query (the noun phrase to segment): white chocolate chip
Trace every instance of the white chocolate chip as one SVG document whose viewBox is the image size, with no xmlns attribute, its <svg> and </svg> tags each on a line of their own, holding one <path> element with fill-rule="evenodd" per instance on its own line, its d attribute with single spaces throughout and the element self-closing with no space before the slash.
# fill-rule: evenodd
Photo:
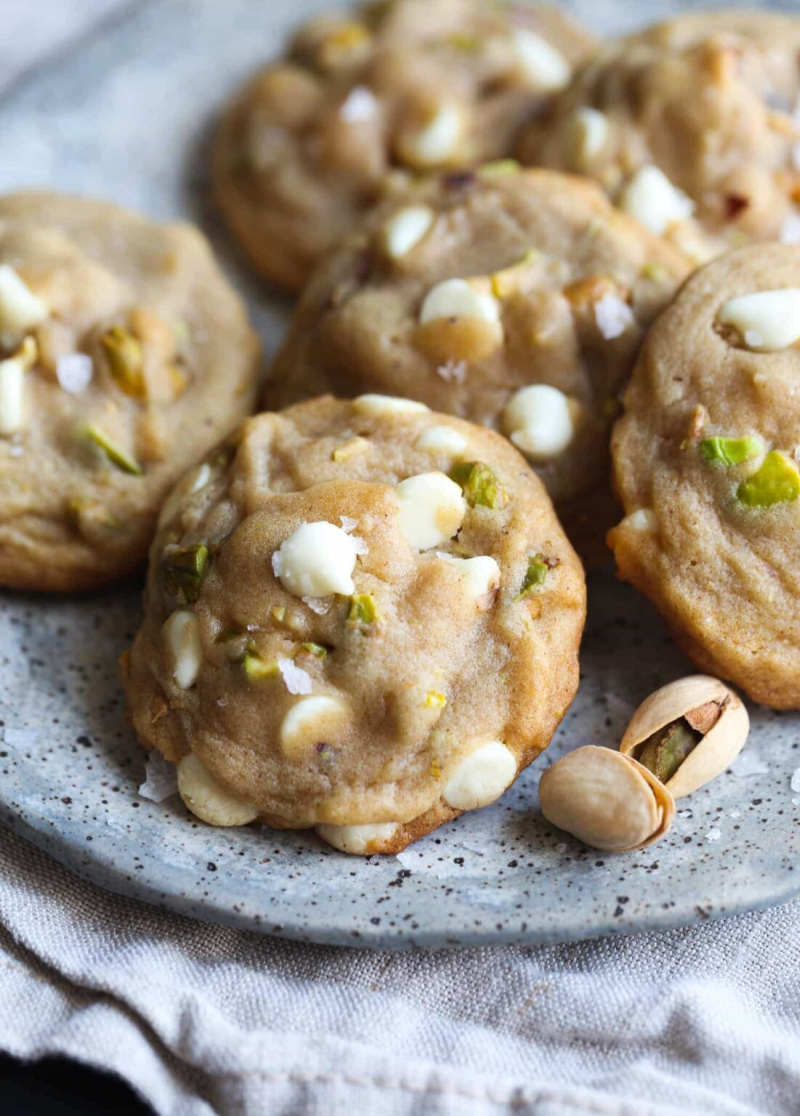
<svg viewBox="0 0 800 1116">
<path fill-rule="evenodd" d="M 375 842 L 383 844 L 392 840 L 396 834 L 398 827 L 397 823 L 379 823 L 377 824 L 349 825 L 341 825 L 321 824 L 315 827 L 317 834 L 330 845 L 340 851 L 351 854 L 366 854 L 370 845 Z"/>
<path fill-rule="evenodd" d="M 412 547 L 423 550 L 442 544 L 454 536 L 460 528 L 466 511 L 466 506 L 460 486 L 442 472 L 429 472 L 411 477 L 399 483 L 395 489 L 398 506 L 398 523 L 401 534 Z"/>
<path fill-rule="evenodd" d="M 583 170 L 602 153 L 608 141 L 610 127 L 608 119 L 604 113 L 590 107 L 584 106 L 573 111 L 566 119 L 564 125 L 564 135 L 566 140 L 567 152 L 571 167 L 576 170 Z"/>
<path fill-rule="evenodd" d="M 174 682 L 180 689 L 187 690 L 194 686 L 199 674 L 202 662 L 202 647 L 199 621 L 196 615 L 188 610 L 180 610 L 173 613 L 163 625 L 162 634 L 167 648 L 172 660 Z"/>
<path fill-rule="evenodd" d="M 0 436 L 10 436 L 20 431 L 24 425 L 25 367 L 22 361 L 16 356 L 0 361 Z"/>
<path fill-rule="evenodd" d="M 611 293 L 607 293 L 594 304 L 595 319 L 601 334 L 605 340 L 612 340 L 620 336 L 634 324 L 635 319 L 631 307 L 618 296 Z"/>
<path fill-rule="evenodd" d="M 466 439 L 457 431 L 451 427 L 443 425 L 436 425 L 427 428 L 417 439 L 415 443 L 415 448 L 432 452 L 444 452 L 454 456 L 459 455 L 466 451 L 468 444 Z"/>
<path fill-rule="evenodd" d="M 622 522 L 622 526 L 643 533 L 657 533 L 658 529 L 658 522 L 654 512 L 650 509 L 646 508 L 642 508 L 637 510 L 626 517 Z"/>
<path fill-rule="evenodd" d="M 462 761 L 448 780 L 442 793 L 446 803 L 454 809 L 465 810 L 477 809 L 493 802 L 504 792 L 514 779 L 517 771 L 517 762 L 512 752 L 500 741 L 491 741 L 480 746 Z"/>
<path fill-rule="evenodd" d="M 462 140 L 463 124 L 462 113 L 458 106 L 452 103 L 441 103 L 435 110 L 420 129 L 404 138 L 401 153 L 404 160 L 417 167 L 434 167 L 446 164 L 457 155 Z"/>
<path fill-rule="evenodd" d="M 761 291 L 736 297 L 724 303 L 718 313 L 718 321 L 734 328 L 749 349 L 761 352 L 776 352 L 795 344 L 800 338 L 800 288 L 785 288 L 775 290 Z"/>
<path fill-rule="evenodd" d="M 352 575 L 356 562 L 358 550 L 357 541 L 340 527 L 325 521 L 301 524 L 272 556 L 273 571 L 285 589 L 297 597 L 325 597 L 333 594 L 350 595 L 355 589 Z"/>
<path fill-rule="evenodd" d="M 512 31 L 512 44 L 519 64 L 526 77 L 537 89 L 554 90 L 562 88 L 569 82 L 571 75 L 571 68 L 563 54 L 549 42 L 529 29 L 522 28 Z"/>
<path fill-rule="evenodd" d="M 493 295 L 476 290 L 470 283 L 462 279 L 449 279 L 438 284 L 431 289 L 424 300 L 420 312 L 420 323 L 424 324 L 437 319 L 455 319 L 462 318 L 482 320 L 491 323 L 500 323 L 500 305 Z"/>
<path fill-rule="evenodd" d="M 86 354 L 75 352 L 59 356 L 56 363 L 56 377 L 62 389 L 71 394 L 81 394 L 85 392 L 91 383 L 93 375 L 93 363 L 91 357 Z"/>
<path fill-rule="evenodd" d="M 352 402 L 354 410 L 359 413 L 377 417 L 410 413 L 420 413 L 429 412 L 429 408 L 424 404 L 410 399 L 376 394 L 365 394 L 355 398 Z"/>
<path fill-rule="evenodd" d="M 194 754 L 190 753 L 181 760 L 177 770 L 178 790 L 184 803 L 193 814 L 208 824 L 216 826 L 242 826 L 254 821 L 258 815 L 258 811 L 232 795 L 222 787 Z"/>
<path fill-rule="evenodd" d="M 400 259 L 415 247 L 429 232 L 435 221 L 435 214 L 429 207 L 420 205 L 405 207 L 392 216 L 385 224 L 383 234 L 386 253 L 391 259 Z"/>
<path fill-rule="evenodd" d="M 574 437 L 574 422 L 569 398 L 557 388 L 542 383 L 525 387 L 516 393 L 507 404 L 502 417 L 503 426 L 512 443 L 532 460 L 541 463 L 555 458 L 568 447 Z"/>
<path fill-rule="evenodd" d="M 478 556 L 470 558 L 460 558 L 439 551 L 436 556 L 442 560 L 457 568 L 464 580 L 468 591 L 472 599 L 480 606 L 484 607 L 489 604 L 495 591 L 499 588 L 501 580 L 501 570 L 495 559 L 490 556 Z"/>
<path fill-rule="evenodd" d="M 165 501 L 159 515 L 158 524 L 159 530 L 173 520 L 179 511 L 183 503 L 187 498 L 203 489 L 209 482 L 211 478 L 211 469 L 208 463 L 204 463 L 186 477 L 174 488 Z"/>
<path fill-rule="evenodd" d="M 345 707 L 336 699 L 328 696 L 318 695 L 303 698 L 292 706 L 284 717 L 280 731 L 280 744 L 285 753 L 292 755 L 306 750 L 310 745 L 324 741 L 330 730 L 331 724 L 341 719 L 346 713 Z"/>
<path fill-rule="evenodd" d="M 687 195 L 673 185 L 664 173 L 656 166 L 649 164 L 642 167 L 634 174 L 625 187 L 620 198 L 620 207 L 630 216 L 655 234 L 664 234 L 672 224 L 689 219 L 694 211 L 694 204 Z"/>
<path fill-rule="evenodd" d="M 11 347 L 18 343 L 28 331 L 45 320 L 50 312 L 44 302 L 30 290 L 28 286 L 10 265 L 0 265 L 0 342 L 5 347 Z"/>
<path fill-rule="evenodd" d="M 359 123 L 372 120 L 378 113 L 379 107 L 377 99 L 369 88 L 362 86 L 356 86 L 351 91 L 339 109 L 339 117 L 347 123 Z"/>
</svg>

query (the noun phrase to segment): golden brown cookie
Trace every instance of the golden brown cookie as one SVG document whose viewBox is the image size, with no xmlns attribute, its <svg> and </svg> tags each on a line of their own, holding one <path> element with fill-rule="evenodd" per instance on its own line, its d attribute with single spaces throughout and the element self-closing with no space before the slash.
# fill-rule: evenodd
<svg viewBox="0 0 800 1116">
<path fill-rule="evenodd" d="M 39 193 L 0 197 L 0 584 L 28 589 L 69 591 L 93 587 L 124 575 L 142 563 L 153 534 L 159 505 L 178 477 L 251 410 L 258 387 L 258 346 L 241 301 L 218 270 L 205 239 L 191 227 L 159 225 L 103 202 Z"/>
<path fill-rule="evenodd" d="M 652 328 L 643 347 L 613 440 L 615 477 L 626 515 L 610 536 L 621 576 L 646 593 L 663 613 L 680 644 L 703 670 L 733 680 L 755 700 L 780 708 L 800 708 L 800 568 L 797 560 L 800 531 L 800 396 L 800 248 L 764 244 L 728 254 L 693 275 Z"/>
<path fill-rule="evenodd" d="M 555 98 L 549 113 L 524 133 L 520 147 L 522 161 L 586 174 L 600 182 L 619 205 L 653 231 L 668 234 L 700 263 L 718 253 L 751 241 L 778 240 L 800 243 L 800 120 L 797 109 L 800 92 L 800 17 L 764 11 L 724 10 L 684 14 L 666 23 L 606 45 L 577 71 L 571 85 Z"/>
<path fill-rule="evenodd" d="M 578 687 L 577 654 L 586 609 L 583 573 L 539 481 L 513 447 L 497 434 L 406 400 L 372 395 L 347 402 L 326 397 L 247 421 L 237 439 L 190 475 L 164 510 L 163 525 L 152 547 L 144 623 L 122 668 L 129 709 L 140 740 L 178 766 L 179 788 L 188 807 L 211 824 L 238 825 L 258 820 L 276 828 L 316 828 L 326 841 L 349 853 L 394 852 L 463 811 L 493 802 L 546 746 Z"/>
<path fill-rule="evenodd" d="M 215 193 L 224 218 L 258 270 L 279 285 L 298 291 L 320 259 L 343 234 L 354 228 L 368 208 L 415 173 L 480 163 L 509 155 L 520 125 L 569 80 L 572 64 L 590 48 L 591 38 L 555 9 L 530 3 L 493 4 L 482 0 L 395 0 L 358 7 L 352 14 L 319 16 L 298 31 L 285 57 L 251 80 L 227 111 L 218 136 L 214 162 Z"/>
<path fill-rule="evenodd" d="M 284 345 L 269 374 L 266 398 L 272 408 L 332 389 L 344 396 L 369 391 L 400 394 L 504 432 L 535 466 L 570 531 L 585 544 L 614 521 L 596 514 L 608 500 L 608 437 L 617 409 L 617 395 L 627 381 L 645 328 L 670 299 L 690 266 L 676 250 L 615 210 L 594 183 L 549 171 L 525 171 L 505 163 L 500 169 L 431 179 L 377 209 L 364 226 L 322 265 L 304 294 Z"/>
</svg>

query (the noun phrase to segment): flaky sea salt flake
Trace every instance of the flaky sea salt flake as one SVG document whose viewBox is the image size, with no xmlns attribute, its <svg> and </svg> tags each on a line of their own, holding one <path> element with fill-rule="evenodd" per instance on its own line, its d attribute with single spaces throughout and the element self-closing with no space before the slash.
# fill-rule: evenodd
<svg viewBox="0 0 800 1116">
<path fill-rule="evenodd" d="M 164 759 L 158 752 L 150 752 L 145 764 L 145 781 L 139 788 L 138 792 L 141 797 L 156 803 L 160 803 L 176 794 L 178 789 L 176 767 Z"/>
<path fill-rule="evenodd" d="M 597 325 L 603 337 L 607 340 L 612 340 L 622 335 L 634 322 L 634 316 L 632 310 L 624 301 L 614 294 L 607 293 L 595 303 L 594 308 Z"/>
<path fill-rule="evenodd" d="M 280 658 L 277 665 L 283 680 L 290 694 L 296 695 L 312 693 L 312 678 L 306 671 L 298 667 L 290 658 Z"/>
</svg>

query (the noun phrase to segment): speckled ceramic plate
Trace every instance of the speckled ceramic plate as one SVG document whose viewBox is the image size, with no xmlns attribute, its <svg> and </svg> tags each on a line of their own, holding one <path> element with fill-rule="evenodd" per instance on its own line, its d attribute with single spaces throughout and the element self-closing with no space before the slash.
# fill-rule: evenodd
<svg viewBox="0 0 800 1116">
<path fill-rule="evenodd" d="M 682 924 L 786 900 L 800 889 L 800 792 L 790 785 L 800 762 L 800 717 L 754 710 L 752 739 L 730 772 L 680 805 L 671 836 L 641 853 L 603 857 L 548 827 L 538 811 L 536 788 L 541 770 L 568 746 L 617 742 L 634 706 L 655 687 L 689 670 L 648 605 L 604 572 L 592 578 L 581 691 L 551 748 L 496 805 L 445 827 L 395 858 L 348 858 L 322 845 L 313 835 L 277 833 L 264 829 L 214 830 L 194 822 L 175 797 L 158 804 L 138 794 L 145 764 L 124 717 L 115 666 L 140 620 L 138 586 L 79 600 L 0 595 L 0 819 L 83 876 L 105 887 L 203 919 L 319 942 L 396 948 L 560 940 Z M 174 0 L 145 4 L 123 14 L 17 87 L 0 104 L 0 190 L 35 185 L 105 196 L 159 216 L 189 215 L 202 222 L 226 254 L 225 244 L 204 212 L 204 143 L 211 114 L 230 89 L 280 44 L 293 19 L 327 6 L 322 0 Z M 249 295 L 258 326 L 271 349 L 284 327 L 286 308 L 228 261 L 234 279 Z M 569 6 L 600 30 L 625 30 L 641 19 L 643 5 L 619 0 L 580 0 Z M 664 17 L 675 5 L 650 0 L 647 18 Z"/>
</svg>

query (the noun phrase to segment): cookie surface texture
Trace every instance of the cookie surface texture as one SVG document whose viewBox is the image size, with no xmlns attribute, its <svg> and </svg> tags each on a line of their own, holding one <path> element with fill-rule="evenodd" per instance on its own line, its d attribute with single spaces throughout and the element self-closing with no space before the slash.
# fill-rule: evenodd
<svg viewBox="0 0 800 1116">
<path fill-rule="evenodd" d="M 621 207 L 652 230 L 669 236 L 698 263 L 753 241 L 800 242 L 800 167 L 797 156 L 800 133 L 796 108 L 800 94 L 800 16 L 772 12 L 726 10 L 688 14 L 604 46 L 577 71 L 571 85 L 558 95 L 547 115 L 523 131 L 519 151 L 522 161 L 588 175 L 601 183 Z"/>
<path fill-rule="evenodd" d="M 257 819 L 277 828 L 316 828 L 327 841 L 347 852 L 392 852 L 464 811 L 489 804 L 547 744 L 577 689 L 577 655 L 585 608 L 584 575 L 539 482 L 516 451 L 499 435 L 402 400 L 368 396 L 349 402 L 326 397 L 247 421 L 237 444 L 209 459 L 206 485 L 172 506 L 153 545 L 144 624 L 122 668 L 129 706 L 140 741 L 178 765 L 184 800 L 198 815 L 215 824 L 240 824 Z"/>
<path fill-rule="evenodd" d="M 625 414 L 615 428 L 612 445 L 616 483 L 626 515 L 610 536 L 621 576 L 646 593 L 663 613 L 678 641 L 703 671 L 732 680 L 756 700 L 779 708 L 800 708 L 800 626 L 796 606 L 800 580 L 796 558 L 800 508 L 797 385 L 800 367 L 800 249 L 779 245 L 761 245 L 731 253 L 695 273 L 648 335 L 625 399 Z"/>
<path fill-rule="evenodd" d="M 516 3 L 500 6 L 480 0 L 393 0 L 315 19 L 298 31 L 284 59 L 268 67 L 246 86 L 226 112 L 219 131 L 214 159 L 215 192 L 223 217 L 258 270 L 279 285 L 298 291 L 321 256 L 377 202 L 417 173 L 479 164 L 509 155 L 523 123 L 536 114 L 569 79 L 573 63 L 590 49 L 592 38 L 556 11 L 543 5 Z"/>
<path fill-rule="evenodd" d="M 203 237 L 189 226 L 158 225 L 105 203 L 47 194 L 22 194 L 0 198 L 0 584 L 35 590 L 75 590 L 89 588 L 123 576 L 144 563 L 162 499 L 188 467 L 230 431 L 251 410 L 258 388 L 259 346 L 249 326 L 243 304 L 221 274 Z"/>
</svg>

